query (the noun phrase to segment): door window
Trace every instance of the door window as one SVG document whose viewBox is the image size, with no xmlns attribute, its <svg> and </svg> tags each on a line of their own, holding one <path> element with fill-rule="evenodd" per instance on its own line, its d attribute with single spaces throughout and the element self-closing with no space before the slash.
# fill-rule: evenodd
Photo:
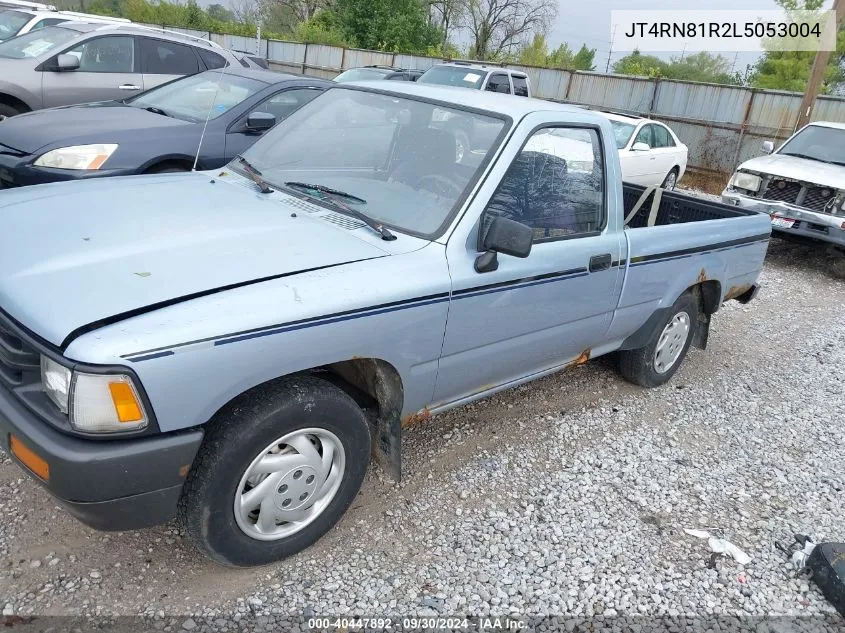
<svg viewBox="0 0 845 633">
<path fill-rule="evenodd" d="M 487 84 L 486 89 L 488 91 L 504 93 L 511 93 L 508 75 L 504 74 L 498 73 L 491 75 Z"/>
<path fill-rule="evenodd" d="M 646 144 L 653 148 L 655 146 L 652 131 L 654 126 L 650 125 L 644 125 L 640 130 L 634 142 L 636 143 L 641 142 Z"/>
<path fill-rule="evenodd" d="M 67 54 L 77 56 L 80 61 L 79 72 L 124 73 L 134 73 L 135 61 L 135 39 L 131 36 L 107 36 L 89 40 L 82 44 L 68 51 Z"/>
<path fill-rule="evenodd" d="M 142 38 L 143 72 L 147 74 L 182 75 L 189 75 L 199 72 L 199 64 L 193 48 L 188 46 L 166 41 Z"/>
<path fill-rule="evenodd" d="M 674 146 L 674 142 L 667 129 L 661 125 L 652 125 L 654 141 L 654 147 L 661 148 L 672 147 Z"/>
<path fill-rule="evenodd" d="M 528 96 L 528 85 L 527 78 L 513 74 L 512 78 L 513 84 L 514 94 L 518 96 Z"/>
<path fill-rule="evenodd" d="M 591 128 L 550 127 L 541 129 L 534 133 L 511 165 L 485 210 L 482 220 L 482 230 L 486 231 L 495 216 L 502 216 L 522 223 L 534 229 L 534 242 L 539 242 L 591 234 L 601 230 L 605 223 L 604 200 L 604 174 L 600 138 L 596 130 Z"/>
</svg>

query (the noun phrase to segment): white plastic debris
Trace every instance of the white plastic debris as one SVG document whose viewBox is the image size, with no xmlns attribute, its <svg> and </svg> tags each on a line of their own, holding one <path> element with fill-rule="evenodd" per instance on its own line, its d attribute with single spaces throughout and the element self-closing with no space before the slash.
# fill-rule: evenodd
<svg viewBox="0 0 845 633">
<path fill-rule="evenodd" d="M 792 555 L 791 560 L 797 569 L 803 569 L 806 565 L 807 559 L 815 548 L 815 543 L 808 539 L 805 543 L 803 549 L 795 551 Z"/>
<path fill-rule="evenodd" d="M 708 539 L 708 543 L 711 550 L 715 553 L 720 553 L 729 555 L 741 565 L 746 565 L 751 561 L 751 557 L 744 552 L 739 548 L 725 539 L 721 539 L 711 535 L 710 533 L 704 530 L 694 529 L 688 529 L 684 528 L 685 533 L 700 539 Z"/>
</svg>

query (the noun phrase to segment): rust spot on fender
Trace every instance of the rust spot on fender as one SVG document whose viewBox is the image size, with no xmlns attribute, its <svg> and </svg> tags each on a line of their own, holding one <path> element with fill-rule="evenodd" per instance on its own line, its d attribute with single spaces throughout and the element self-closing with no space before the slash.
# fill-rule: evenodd
<svg viewBox="0 0 845 633">
<path fill-rule="evenodd" d="M 700 271 L 696 281 L 698 282 L 696 283 L 702 283 L 708 280 L 708 278 L 706 272 L 704 268 L 703 267 Z"/>
<path fill-rule="evenodd" d="M 182 466 L 181 466 L 179 470 L 179 476 L 183 478 L 187 477 L 188 474 L 190 469 L 190 464 L 186 464 Z"/>
<path fill-rule="evenodd" d="M 430 418 L 431 414 L 428 408 L 426 407 L 420 411 L 409 415 L 402 419 L 401 426 L 405 428 L 413 426 Z"/>
<path fill-rule="evenodd" d="M 587 348 L 577 358 L 567 364 L 565 368 L 570 368 L 585 364 L 589 361 L 591 354 L 591 349 Z"/>
<path fill-rule="evenodd" d="M 743 284 L 739 285 L 730 287 L 725 295 L 724 300 L 726 301 L 740 296 L 747 292 L 751 289 L 751 284 Z"/>
</svg>

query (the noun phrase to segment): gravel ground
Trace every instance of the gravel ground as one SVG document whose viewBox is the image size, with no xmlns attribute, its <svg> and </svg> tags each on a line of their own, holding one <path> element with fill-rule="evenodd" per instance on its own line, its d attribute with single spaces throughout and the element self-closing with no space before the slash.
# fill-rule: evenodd
<svg viewBox="0 0 845 633">
<path fill-rule="evenodd" d="M 715 316 L 708 351 L 692 351 L 670 385 L 647 391 L 625 383 L 605 358 L 436 417 L 405 433 L 405 478 L 396 486 L 372 466 L 359 497 L 343 521 L 318 544 L 290 560 L 253 571 L 220 568 L 197 555 L 172 525 L 133 533 L 102 534 L 86 528 L 71 519 L 5 456 L 0 467 L 0 599 L 5 615 L 146 615 L 155 629 L 201 630 L 205 621 L 220 629 L 264 615 L 457 615 L 687 616 L 826 615 L 835 614 L 813 583 L 796 574 L 773 544 L 791 542 L 793 533 L 806 533 L 818 540 L 845 540 L 845 474 L 842 469 L 845 440 L 845 284 L 829 274 L 830 260 L 814 248 L 772 241 L 759 299 L 745 307 L 732 301 Z M 684 534 L 683 527 L 716 531 L 753 557 L 747 566 L 720 556 L 711 569 L 708 542 Z"/>
</svg>

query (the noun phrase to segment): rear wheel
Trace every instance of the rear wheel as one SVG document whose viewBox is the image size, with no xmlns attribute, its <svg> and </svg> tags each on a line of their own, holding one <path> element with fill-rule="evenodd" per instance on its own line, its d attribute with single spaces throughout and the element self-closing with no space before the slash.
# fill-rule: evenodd
<svg viewBox="0 0 845 633">
<path fill-rule="evenodd" d="M 673 191 L 677 184 L 677 177 L 678 173 L 677 168 L 673 168 L 666 176 L 661 186 L 665 190 L 669 191 Z"/>
<path fill-rule="evenodd" d="M 212 421 L 182 494 L 180 502 L 180 517 L 188 534 L 200 550 L 216 561 L 226 565 L 246 567 L 267 564 L 295 554 L 313 544 L 337 523 L 357 494 L 363 481 L 370 453 L 370 439 L 368 423 L 362 411 L 348 394 L 327 382 L 311 377 L 299 377 L 273 382 L 238 398 Z"/>
<path fill-rule="evenodd" d="M 699 308 L 695 297 L 689 291 L 681 295 L 662 320 L 658 322 L 647 344 L 639 349 L 621 351 L 619 357 L 619 369 L 623 377 L 630 382 L 646 387 L 655 387 L 667 383 L 680 366 L 687 353 L 694 336 L 697 324 Z"/>
</svg>

